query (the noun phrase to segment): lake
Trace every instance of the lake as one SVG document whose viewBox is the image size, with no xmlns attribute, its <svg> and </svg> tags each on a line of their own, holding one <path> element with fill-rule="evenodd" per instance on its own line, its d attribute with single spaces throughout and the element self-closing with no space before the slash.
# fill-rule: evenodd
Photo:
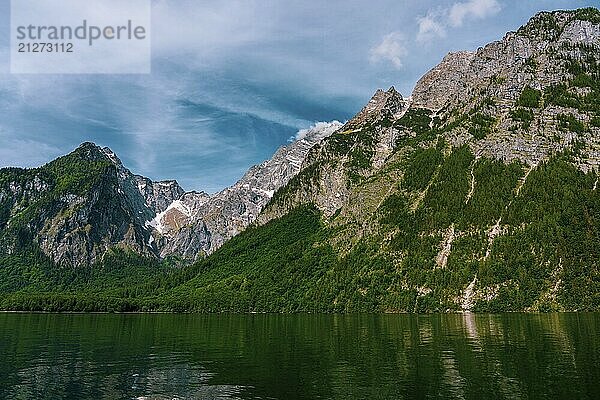
<svg viewBox="0 0 600 400">
<path fill-rule="evenodd" d="M 65 314 L 1 313 L 0 319 L 0 399 L 401 399 L 600 399 L 600 314 L 530 314 L 370 315 L 227 315 L 115 314 Z"/>
</svg>

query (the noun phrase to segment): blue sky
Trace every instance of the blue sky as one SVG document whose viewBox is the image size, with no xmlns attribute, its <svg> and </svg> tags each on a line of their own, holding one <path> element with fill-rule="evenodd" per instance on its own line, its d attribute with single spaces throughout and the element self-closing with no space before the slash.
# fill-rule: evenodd
<svg viewBox="0 0 600 400">
<path fill-rule="evenodd" d="M 250 166 L 266 159 L 298 131 L 320 121 L 347 120 L 365 104 L 375 90 L 393 85 L 407 97 L 416 81 L 449 51 L 473 50 L 519 27 L 538 11 L 600 5 L 600 1 L 558 0 L 438 0 L 434 1 L 370 0 L 317 1 L 243 0 L 235 1 L 153 0 L 152 45 L 152 73 L 148 75 L 17 75 L 8 73 L 9 1 L 0 0 L 0 166 L 37 166 L 70 151 L 83 141 L 92 141 L 112 148 L 132 171 L 156 179 L 177 179 L 185 189 L 214 192 L 235 182 Z"/>
</svg>

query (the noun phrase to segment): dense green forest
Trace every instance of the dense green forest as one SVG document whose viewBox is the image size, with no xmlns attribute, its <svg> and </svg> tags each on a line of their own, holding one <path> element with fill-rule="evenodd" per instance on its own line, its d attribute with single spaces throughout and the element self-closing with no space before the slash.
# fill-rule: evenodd
<svg viewBox="0 0 600 400">
<path fill-rule="evenodd" d="M 598 175 L 581 173 L 568 162 L 568 154 L 556 157 L 531 171 L 517 195 L 516 188 L 523 179 L 526 167 L 517 163 L 507 164 L 482 158 L 476 161 L 467 147 L 460 147 L 444 157 L 439 149 L 418 150 L 406 160 L 406 179 L 400 183 L 399 191 L 384 202 L 377 212 L 379 233 L 361 239 L 348 253 L 340 254 L 329 244 L 337 229 L 325 224 L 319 212 L 312 206 L 303 206 L 263 226 L 250 228 L 227 243 L 213 255 L 188 266 L 182 266 L 178 260 L 157 261 L 143 258 L 125 250 L 113 250 L 100 263 L 89 268 L 56 267 L 38 250 L 31 248 L 18 255 L 5 255 L 0 258 L 0 305 L 1 309 L 63 311 L 293 312 L 428 312 L 457 310 L 456 298 L 475 277 L 481 285 L 496 293 L 489 300 L 477 299 L 474 309 L 480 311 L 539 310 L 600 310 L 600 197 L 593 187 Z M 457 232 L 446 267 L 440 268 L 435 261 L 444 233 L 451 227 Z M 489 228 L 501 218 L 504 231 L 493 243 L 487 258 Z M 429 187 L 418 208 L 411 207 L 414 192 Z M 464 202 L 470 190 L 471 169 L 477 183 L 469 200 Z M 558 289 L 553 287 L 557 279 L 562 283 Z M 392 238 L 384 244 L 382 237 Z"/>
</svg>

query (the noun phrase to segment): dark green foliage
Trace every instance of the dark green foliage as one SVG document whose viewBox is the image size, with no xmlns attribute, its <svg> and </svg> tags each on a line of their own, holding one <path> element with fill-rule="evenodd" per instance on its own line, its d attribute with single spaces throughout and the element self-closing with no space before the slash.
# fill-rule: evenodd
<svg viewBox="0 0 600 400">
<path fill-rule="evenodd" d="M 469 177 L 470 165 L 474 157 L 468 147 L 464 146 L 456 149 L 446 158 L 440 168 L 440 172 L 431 186 L 424 200 L 423 207 L 418 210 L 423 219 L 423 224 L 422 229 L 427 231 L 444 228 L 448 226 L 455 220 L 457 216 L 462 215 L 465 204 L 465 199 L 470 188 L 470 181 Z"/>
<path fill-rule="evenodd" d="M 9 245 L 15 250 L 27 252 L 33 240 L 34 233 L 39 231 L 47 220 L 59 215 L 65 219 L 77 212 L 77 207 L 64 208 L 64 195 L 86 196 L 91 190 L 100 191 L 99 201 L 95 203 L 95 207 L 106 206 L 109 210 L 117 200 L 107 193 L 117 182 L 116 167 L 94 144 L 86 143 L 71 153 L 39 168 L 27 170 L 17 169 L 0 169 L 0 190 L 8 191 L 7 185 L 11 183 L 16 189 L 15 193 L 10 189 L 11 195 L 0 203 L 0 228 L 5 228 L 10 218 L 10 227 L 7 232 L 0 231 L 0 256 Z M 116 208 L 114 218 L 120 217 Z M 12 209 L 15 215 L 10 215 Z"/>
<path fill-rule="evenodd" d="M 395 144 L 396 148 L 403 148 L 407 146 L 416 146 L 422 143 L 426 143 L 434 141 L 437 137 L 439 133 L 439 127 L 440 121 L 438 117 L 431 119 L 431 110 L 421 109 L 414 109 L 410 108 L 403 116 L 393 124 L 401 133 L 397 139 Z"/>
<path fill-rule="evenodd" d="M 35 286 L 37 290 L 49 290 L 55 282 L 52 276 L 55 267 L 47 257 L 39 250 L 31 249 L 28 251 L 23 251 L 17 254 L 6 255 L 0 256 L 0 293 L 15 292 L 31 285 Z"/>
<path fill-rule="evenodd" d="M 443 133 L 445 132 L 449 132 L 458 127 L 468 124 L 469 116 L 467 113 L 461 114 L 455 112 L 451 113 L 453 118 L 451 122 L 446 121 L 440 126 L 439 131 Z"/>
<path fill-rule="evenodd" d="M 473 167 L 474 184 L 473 193 L 467 204 L 460 220 L 460 226 L 463 230 L 473 226 L 480 227 L 492 226 L 502 215 L 506 206 L 514 198 L 514 188 L 516 187 L 518 180 L 523 174 L 523 169 L 521 165 L 517 163 L 505 164 L 499 161 L 493 161 L 486 158 L 481 158 Z"/>
<path fill-rule="evenodd" d="M 289 312 L 319 310 L 331 306 L 332 301 L 319 282 L 327 276 L 327 272 L 336 258 L 327 247 L 313 247 L 321 232 L 320 216 L 312 207 L 304 207 L 291 212 L 286 216 L 259 228 L 251 228 L 233 239 L 206 260 L 199 261 L 195 268 L 199 272 L 197 276 L 158 300 L 163 308 L 180 311 L 272 311 L 276 310 Z"/>
<path fill-rule="evenodd" d="M 572 132 L 581 133 L 585 130 L 585 126 L 581 121 L 577 120 L 575 116 L 571 115 L 560 114 L 556 117 L 560 128 L 564 130 Z"/>
<path fill-rule="evenodd" d="M 286 201 L 290 200 L 289 197 L 296 193 L 300 188 L 312 185 L 317 184 L 320 176 L 320 171 L 322 164 L 317 162 L 312 164 L 307 167 L 299 174 L 293 177 L 287 184 L 276 191 L 269 202 L 269 205 L 283 205 Z"/>
<path fill-rule="evenodd" d="M 20 292 L 0 299 L 0 306 L 5 310 L 33 311 L 56 312 L 70 312 L 74 311 L 83 312 L 127 312 L 138 311 L 143 309 L 138 301 L 117 297 L 113 297 L 102 295 L 98 295 L 87 293 L 63 293 L 59 292 L 41 293 L 28 293 Z"/>
<path fill-rule="evenodd" d="M 588 21 L 594 24 L 600 24 L 600 12 L 597 8 L 591 7 L 586 7 L 588 8 L 583 8 L 575 10 L 573 18 L 579 20 Z"/>
<path fill-rule="evenodd" d="M 116 167 L 107 160 L 90 161 L 88 160 L 73 160 L 73 157 L 68 156 L 59 159 L 44 167 L 55 179 L 56 184 L 55 189 L 57 193 L 84 194 L 97 184 L 97 179 Z"/>
<path fill-rule="evenodd" d="M 529 129 L 533 120 L 534 116 L 532 111 L 528 109 L 519 107 L 521 108 L 514 109 L 510 111 L 510 116 L 513 121 L 521 123 L 522 129 Z"/>
<path fill-rule="evenodd" d="M 480 113 L 476 113 L 471 116 L 470 121 L 469 133 L 477 139 L 483 139 L 491 132 L 491 128 L 495 120 L 493 117 Z"/>
<path fill-rule="evenodd" d="M 570 82 L 556 85 L 552 85 L 545 88 L 544 93 L 545 103 L 570 108 L 574 108 L 583 112 L 591 112 L 595 114 L 600 114 L 600 66 L 595 58 L 589 58 L 584 62 L 580 60 L 576 60 L 570 61 L 568 69 L 575 76 Z M 590 89 L 588 93 L 583 95 L 579 95 L 575 93 L 577 87 Z"/>
<path fill-rule="evenodd" d="M 0 307 L 4 309 L 14 309 L 56 311 L 134 311 L 128 298 L 140 298 L 159 289 L 161 280 L 179 272 L 173 267 L 155 260 L 142 257 L 134 253 L 119 249 L 112 250 L 98 263 L 90 267 L 73 268 L 56 266 L 44 255 L 34 247 L 15 255 L 0 257 Z M 129 306 L 115 306 L 118 304 L 129 304 Z"/>
<path fill-rule="evenodd" d="M 517 32 L 519 35 L 537 39 L 554 40 L 559 37 L 562 31 L 553 13 L 547 12 L 541 12 L 533 18 L 524 26 L 520 28 Z"/>
<path fill-rule="evenodd" d="M 555 85 L 549 86 L 544 89 L 544 99 L 546 104 L 551 104 L 563 107 L 579 108 L 581 103 L 577 96 L 571 93 L 568 89 L 566 85 L 562 84 Z"/>
<path fill-rule="evenodd" d="M 33 249 L 24 254 L 0 258 L 0 307 L 8 309 L 59 311 L 133 311 L 152 310 L 208 312 L 232 311 L 327 312 L 379 312 L 383 311 L 426 312 L 456 310 L 455 299 L 476 275 L 480 286 L 498 287 L 496 298 L 476 304 L 479 311 L 507 311 L 528 309 L 551 310 L 559 308 L 593 310 L 600 308 L 600 196 L 592 188 L 598 175 L 582 173 L 560 158 L 541 165 L 530 173 L 518 196 L 515 189 L 523 175 L 523 167 L 515 163 L 508 165 L 483 158 L 476 161 L 467 147 L 462 147 L 443 157 L 439 149 L 419 149 L 409 158 L 401 192 L 388 196 L 376 213 L 384 235 L 391 234 L 389 243 L 384 245 L 377 237 L 364 236 L 347 254 L 340 257 L 327 242 L 335 232 L 325 228 L 317 211 L 311 206 L 301 207 L 263 226 L 250 228 L 227 243 L 213 255 L 190 266 L 184 267 L 143 258 L 124 250 L 112 250 L 101 263 L 90 268 L 58 268 Z M 435 261 L 445 234 L 451 226 L 457 233 L 445 268 L 439 268 Z M 488 243 L 488 230 L 500 219 L 504 232 L 494 240 L 489 259 L 485 259 Z M 419 208 L 413 209 L 414 195 L 430 186 Z M 559 277 L 562 283 L 555 295 L 540 303 Z M 471 170 L 475 179 L 472 187 Z"/>
<path fill-rule="evenodd" d="M 380 125 L 374 126 L 366 124 L 357 128 L 350 126 L 347 131 L 337 133 L 326 140 L 324 144 L 328 152 L 332 155 L 340 157 L 346 157 L 345 167 L 348 169 L 349 184 L 355 184 L 359 182 L 363 179 L 366 170 L 371 166 L 372 158 L 374 154 L 374 148 L 378 131 L 383 126 L 391 124 L 388 120 L 383 120 Z M 305 180 L 307 178 L 300 178 Z"/>
<path fill-rule="evenodd" d="M 431 129 L 430 125 L 432 121 L 431 116 L 430 118 L 431 111 L 426 109 L 415 109 L 411 108 L 395 123 L 397 126 L 407 128 L 418 134 L 422 134 L 427 132 Z"/>
<path fill-rule="evenodd" d="M 372 149 L 358 146 L 349 153 L 350 162 L 346 165 L 351 169 L 356 170 L 363 170 L 369 168 L 371 165 L 371 160 L 374 153 Z"/>
<path fill-rule="evenodd" d="M 433 148 L 429 148 L 427 149 L 418 149 L 412 154 L 410 162 L 405 172 L 403 182 L 403 186 L 410 190 L 423 190 L 431 180 L 432 177 L 443 159 L 443 156 L 440 150 Z"/>
<path fill-rule="evenodd" d="M 534 89 L 527 85 L 523 90 L 517 101 L 516 105 L 518 106 L 532 108 L 539 108 L 542 96 L 542 92 L 538 90 Z"/>
<path fill-rule="evenodd" d="M 599 235 L 600 221 L 598 192 L 592 190 L 597 175 L 585 175 L 563 160 L 557 159 L 540 166 L 530 174 L 518 197 L 511 205 L 505 222 L 514 228 L 509 235 L 499 237 L 494 246 L 490 263 L 484 265 L 489 272 L 480 276 L 487 283 L 507 281 L 512 282 L 492 304 L 492 310 L 500 311 L 530 307 L 543 291 L 549 290 L 558 276 L 564 284 L 556 295 L 561 304 L 570 309 L 597 309 L 600 305 L 600 256 Z"/>
<path fill-rule="evenodd" d="M 600 48 L 597 45 L 577 43 L 579 44 L 563 44 L 562 47 L 569 52 L 578 54 L 576 55 L 563 55 L 562 57 L 564 66 L 569 73 L 573 75 L 572 84 L 579 87 L 591 87 L 597 89 L 599 84 L 596 79 L 600 76 L 600 63 L 598 59 L 598 52 Z"/>
<path fill-rule="evenodd" d="M 567 13 L 568 20 L 563 22 L 566 26 L 571 20 L 580 20 L 592 22 L 594 24 L 600 23 L 600 13 L 598 9 L 593 7 L 589 7 L 575 10 L 559 10 L 551 12 L 542 12 L 538 14 L 533 18 L 516 32 L 520 35 L 538 40 L 541 39 L 552 41 L 558 39 L 563 31 L 556 17 L 556 13 Z"/>
<path fill-rule="evenodd" d="M 534 57 L 529 57 L 524 61 L 525 70 L 529 72 L 535 72 L 537 68 L 538 65 L 537 62 Z"/>
<path fill-rule="evenodd" d="M 496 102 L 493 98 L 488 96 L 483 99 L 481 104 L 483 108 L 484 107 L 494 107 L 496 106 Z"/>
<path fill-rule="evenodd" d="M 85 194 L 90 190 L 110 186 L 116 175 L 114 166 L 85 145 L 70 155 L 36 170 L 0 169 L 0 191 L 10 182 L 29 182 L 35 175 L 48 187 L 43 196 L 19 195 L 4 197 L 0 204 L 0 308 L 30 310 L 233 312 L 429 312 L 455 310 L 465 287 L 477 277 L 477 288 L 488 287 L 489 300 L 479 300 L 475 310 L 492 312 L 526 310 L 600 310 L 600 197 L 596 186 L 598 173 L 585 174 L 571 164 L 584 142 L 575 142 L 570 152 L 533 168 L 521 188 L 525 165 L 474 157 L 468 146 L 450 149 L 442 139 L 447 131 L 463 127 L 478 141 L 489 136 L 495 124 L 493 90 L 480 90 L 472 100 L 481 102 L 470 109 L 446 107 L 434 120 L 429 110 L 412 108 L 396 122 L 388 116 L 335 134 L 321 144 L 322 156 L 276 193 L 269 205 L 288 209 L 318 191 L 327 167 L 343 168 L 349 178 L 347 184 L 358 195 L 378 210 L 372 215 L 351 214 L 363 204 L 351 204 L 355 209 L 339 208 L 327 222 L 313 206 L 303 205 L 263 226 L 253 226 L 227 243 L 214 254 L 191 265 L 145 258 L 123 249 L 112 249 L 100 262 L 89 268 L 67 268 L 54 265 L 34 244 L 31 226 L 36 226 L 39 210 L 60 211 L 57 201 L 66 194 Z M 597 46 L 561 43 L 553 61 L 567 70 L 562 82 L 539 90 L 526 85 L 510 113 L 514 130 L 529 129 L 541 105 L 573 108 L 590 118 L 589 126 L 600 127 L 600 69 Z M 391 165 L 373 173 L 372 160 L 379 133 L 392 126 L 401 132 L 392 158 L 396 174 L 384 175 L 393 169 Z M 554 13 L 542 13 L 518 32 L 524 36 L 554 40 L 562 31 Z M 561 129 L 582 134 L 589 127 L 574 114 L 558 114 L 557 123 Z M 599 10 L 591 8 L 572 12 L 570 17 L 600 22 Z M 383 198 L 368 183 L 378 182 L 380 177 L 390 194 Z M 531 56 L 522 67 L 529 72 L 536 72 L 539 63 Z M 451 254 L 441 262 L 440 255 L 451 237 Z M 492 85 L 504 84 L 506 77 L 491 77 Z M 10 219 L 11 234 L 2 236 Z"/>
<path fill-rule="evenodd" d="M 583 73 L 579 73 L 573 78 L 572 82 L 571 82 L 573 86 L 578 87 L 591 87 L 595 86 L 596 82 L 595 81 L 590 75 Z"/>
<path fill-rule="evenodd" d="M 410 225 L 410 219 L 412 219 L 408 211 L 408 202 L 406 198 L 398 194 L 393 194 L 387 197 L 380 207 L 378 211 L 380 215 L 380 223 L 396 228 L 405 228 Z"/>
<path fill-rule="evenodd" d="M 495 75 L 491 78 L 491 82 L 496 85 L 500 85 L 504 83 L 506 79 L 508 78 Z"/>
</svg>

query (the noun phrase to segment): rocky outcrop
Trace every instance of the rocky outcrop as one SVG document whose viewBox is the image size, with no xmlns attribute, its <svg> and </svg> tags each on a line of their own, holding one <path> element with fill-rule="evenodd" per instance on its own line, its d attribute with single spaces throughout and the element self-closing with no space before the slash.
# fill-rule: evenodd
<svg viewBox="0 0 600 400">
<path fill-rule="evenodd" d="M 469 72 L 471 68 L 471 63 L 475 57 L 475 53 L 463 51 L 465 52 L 448 53 L 440 64 L 431 70 L 418 81 L 412 93 L 412 98 L 414 106 L 435 110 L 439 110 L 449 101 L 453 100 L 460 101 L 457 97 L 467 90 L 466 82 L 464 78 Z"/>
<path fill-rule="evenodd" d="M 351 193 L 353 180 L 366 178 L 375 174 L 384 166 L 386 160 L 394 150 L 399 130 L 392 126 L 392 122 L 401 118 L 412 104 L 410 99 L 405 99 L 392 87 L 386 91 L 378 89 L 364 108 L 333 135 L 325 139 L 309 153 L 304 163 L 303 170 L 297 178 L 281 189 L 259 217 L 258 222 L 262 224 L 284 215 L 300 204 L 314 203 L 328 217 L 334 215 L 348 200 Z"/>
<path fill-rule="evenodd" d="M 88 266 L 100 260 L 109 248 L 120 247 L 151 257 L 157 252 L 148 242 L 150 235 L 144 226 L 144 221 L 155 213 L 146 204 L 145 199 L 134 184 L 135 178 L 108 149 L 102 149 L 92 143 L 84 143 L 72 153 L 37 169 L 27 170 L 4 169 L 0 171 L 1 180 L 0 193 L 10 192 L 10 196 L 3 196 L 2 206 L 5 223 L 0 232 L 0 241 L 3 245 L 3 253 L 12 254 L 36 244 L 54 263 L 76 267 Z"/>
<path fill-rule="evenodd" d="M 404 109 L 407 103 L 400 93 L 392 86 L 386 91 L 379 89 L 377 90 L 369 101 L 360 112 L 355 115 L 345 126 L 345 130 L 363 126 L 368 123 L 376 123 L 388 118 L 397 118 Z"/>
</svg>

